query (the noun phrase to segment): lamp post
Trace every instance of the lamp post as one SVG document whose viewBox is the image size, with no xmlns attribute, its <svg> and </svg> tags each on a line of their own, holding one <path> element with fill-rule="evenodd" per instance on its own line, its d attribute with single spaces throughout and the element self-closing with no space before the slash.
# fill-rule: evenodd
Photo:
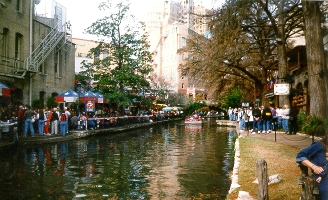
<svg viewBox="0 0 328 200">
<path fill-rule="evenodd" d="M 78 94 L 78 101 L 77 106 L 78 116 L 80 116 L 80 108 L 79 110 L 80 99 L 81 85 L 81 83 L 79 82 L 76 83 L 76 87 Z"/>
</svg>

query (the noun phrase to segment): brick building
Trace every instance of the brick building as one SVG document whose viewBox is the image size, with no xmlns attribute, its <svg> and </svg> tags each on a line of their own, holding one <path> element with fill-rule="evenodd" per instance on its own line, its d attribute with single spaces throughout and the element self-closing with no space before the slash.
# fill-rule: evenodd
<svg viewBox="0 0 328 200">
<path fill-rule="evenodd" d="M 8 86 L 11 91 L 11 104 L 22 103 L 31 105 L 33 100 L 42 100 L 44 104 L 49 96 L 54 96 L 68 89 L 73 89 L 75 76 L 74 63 L 74 56 L 75 48 L 71 41 L 70 26 L 66 21 L 66 9 L 55 1 L 51 0 L 46 0 L 51 6 L 50 10 L 54 12 L 49 15 L 43 15 L 37 14 L 37 5 L 41 0 L 1 0 L 0 5 L 0 54 L 1 58 L 0 63 L 0 82 Z"/>
</svg>

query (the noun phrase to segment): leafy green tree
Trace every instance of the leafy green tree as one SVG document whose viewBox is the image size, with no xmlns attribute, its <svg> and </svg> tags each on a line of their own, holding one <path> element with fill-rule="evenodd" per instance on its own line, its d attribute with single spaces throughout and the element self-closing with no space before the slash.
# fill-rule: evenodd
<svg viewBox="0 0 328 200">
<path fill-rule="evenodd" d="M 222 106 L 227 109 L 229 107 L 234 107 L 232 108 L 240 107 L 241 105 L 242 100 L 243 96 L 241 91 L 239 87 L 235 88 L 230 89 L 230 92 L 223 96 L 223 102 Z"/>
<path fill-rule="evenodd" d="M 105 2 L 100 4 L 99 8 L 103 10 L 109 10 L 110 15 L 98 20 L 85 30 L 90 34 L 96 35 L 101 38 L 97 43 L 96 47 L 91 49 L 89 53 L 90 57 L 94 56 L 94 62 L 89 64 L 85 63 L 84 64 L 87 69 L 92 69 L 92 76 L 99 81 L 97 89 L 113 102 L 118 103 L 121 107 L 129 105 L 132 101 L 131 96 L 138 95 L 141 91 L 145 91 L 149 90 L 149 83 L 147 80 L 149 74 L 152 70 L 151 64 L 152 60 L 152 55 L 149 51 L 148 35 L 140 33 L 144 27 L 143 23 L 135 23 L 133 15 L 129 14 L 129 6 L 120 3 L 114 6 L 108 2 Z"/>
<path fill-rule="evenodd" d="M 39 109 L 44 108 L 44 104 L 43 100 L 39 99 L 34 99 L 32 102 L 32 108 L 36 109 L 39 108 Z"/>
<path fill-rule="evenodd" d="M 51 96 L 50 95 L 47 99 L 47 105 L 46 103 L 47 107 L 52 108 L 57 107 L 58 103 L 55 101 L 55 97 Z"/>
</svg>

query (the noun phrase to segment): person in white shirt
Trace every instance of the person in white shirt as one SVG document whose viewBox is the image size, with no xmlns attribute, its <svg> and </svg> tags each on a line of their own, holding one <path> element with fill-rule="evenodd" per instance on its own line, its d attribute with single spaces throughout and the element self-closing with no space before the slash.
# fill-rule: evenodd
<svg viewBox="0 0 328 200">
<path fill-rule="evenodd" d="M 289 116 L 290 110 L 287 104 L 286 105 L 285 103 L 284 108 L 282 111 L 282 121 L 283 119 L 282 124 L 283 128 L 286 134 L 289 134 Z"/>
</svg>

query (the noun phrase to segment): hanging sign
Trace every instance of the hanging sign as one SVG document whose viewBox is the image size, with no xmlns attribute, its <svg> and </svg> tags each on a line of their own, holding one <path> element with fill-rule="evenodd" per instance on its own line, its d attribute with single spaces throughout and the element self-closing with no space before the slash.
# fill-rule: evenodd
<svg viewBox="0 0 328 200">
<path fill-rule="evenodd" d="M 290 84 L 275 84 L 274 87 L 274 95 L 289 95 L 290 89 Z"/>
<path fill-rule="evenodd" d="M 88 100 L 86 101 L 85 102 L 85 112 L 95 112 L 95 100 Z"/>
</svg>

